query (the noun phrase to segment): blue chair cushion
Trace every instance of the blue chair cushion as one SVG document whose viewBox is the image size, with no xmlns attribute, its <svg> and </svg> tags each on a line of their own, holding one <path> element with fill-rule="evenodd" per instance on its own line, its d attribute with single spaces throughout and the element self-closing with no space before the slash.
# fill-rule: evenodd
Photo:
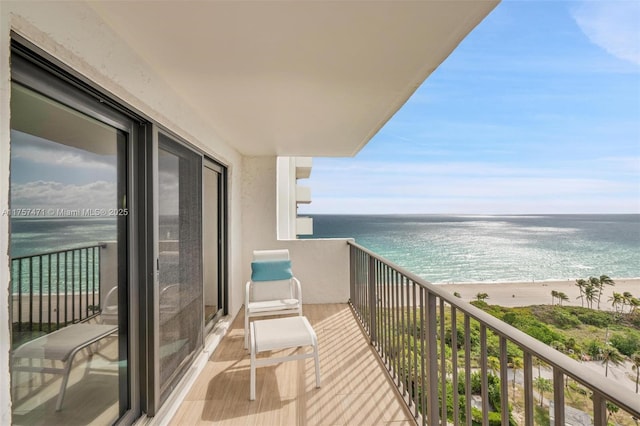
<svg viewBox="0 0 640 426">
<path fill-rule="evenodd" d="M 293 277 L 290 260 L 272 260 L 268 261 L 253 261 L 251 265 L 252 270 L 251 281 L 276 281 L 289 279 Z"/>
</svg>

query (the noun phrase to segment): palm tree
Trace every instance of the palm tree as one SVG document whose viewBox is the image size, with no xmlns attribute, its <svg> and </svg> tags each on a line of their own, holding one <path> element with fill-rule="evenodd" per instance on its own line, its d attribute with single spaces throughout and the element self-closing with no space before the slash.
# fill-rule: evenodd
<svg viewBox="0 0 640 426">
<path fill-rule="evenodd" d="M 558 291 L 554 290 L 552 290 L 551 293 L 552 299 L 552 303 L 550 304 L 554 305 L 554 302 L 555 300 L 558 296 Z"/>
<path fill-rule="evenodd" d="M 636 372 L 636 392 L 637 394 L 639 389 L 640 375 L 640 352 L 637 352 L 632 355 L 631 361 L 632 359 L 632 370 Z"/>
<path fill-rule="evenodd" d="M 630 308 L 630 313 L 633 314 L 637 310 L 640 305 L 640 299 L 633 297 L 629 300 Z"/>
<path fill-rule="evenodd" d="M 584 279 L 576 279 L 576 283 L 575 285 L 579 288 L 580 294 L 580 296 L 576 297 L 581 299 L 581 306 L 584 307 L 584 289 L 587 283 L 586 282 Z"/>
<path fill-rule="evenodd" d="M 513 374 L 513 398 L 515 401 L 516 378 L 516 374 L 517 370 L 522 369 L 524 365 L 523 363 L 523 359 L 519 357 L 514 357 L 511 362 L 512 366 Z"/>
<path fill-rule="evenodd" d="M 559 305 L 562 306 L 562 303 L 569 300 L 569 297 L 563 292 L 558 292 L 557 297 L 559 301 Z"/>
<path fill-rule="evenodd" d="M 598 278 L 594 277 L 590 277 L 590 282 L 593 278 L 595 284 L 596 281 L 599 292 L 598 297 L 598 309 L 600 309 L 600 297 L 603 292 L 603 289 L 605 285 L 609 285 L 614 286 L 615 282 L 609 276 L 605 275 L 602 275 Z"/>
<path fill-rule="evenodd" d="M 544 392 L 549 392 L 553 390 L 551 380 L 538 376 L 534 381 L 534 384 L 540 394 L 540 405 L 542 408 L 543 404 L 543 398 Z"/>
<path fill-rule="evenodd" d="M 620 305 L 620 310 L 621 312 L 624 306 L 624 299 L 622 294 L 613 291 L 613 295 L 609 297 L 608 301 L 610 301 L 615 312 L 618 312 L 618 308 Z"/>
<path fill-rule="evenodd" d="M 483 301 L 489 298 L 489 295 L 486 293 L 480 293 L 480 292 L 476 294 L 476 299 L 479 301 Z"/>
<path fill-rule="evenodd" d="M 623 300 L 623 305 L 629 305 L 630 313 L 632 308 L 632 303 L 633 295 L 629 292 L 627 291 L 622 294 Z"/>
<path fill-rule="evenodd" d="M 603 350 L 602 354 L 603 358 L 602 364 L 606 365 L 605 366 L 605 377 L 609 376 L 608 375 L 608 369 L 609 361 L 615 365 L 620 365 L 624 360 L 623 355 L 614 347 L 610 346 L 606 346 Z"/>
<path fill-rule="evenodd" d="M 587 302 L 588 307 L 591 309 L 594 301 L 598 295 L 599 293 L 598 289 L 595 286 L 595 285 L 590 282 L 589 282 L 585 285 L 584 290 L 584 296 Z"/>
<path fill-rule="evenodd" d="M 541 359 L 537 357 L 534 357 L 533 360 L 533 365 L 537 367 L 538 373 L 538 377 L 541 377 L 541 368 L 544 364 L 546 366 L 547 364 Z"/>
<path fill-rule="evenodd" d="M 602 288 L 602 286 L 598 277 L 589 276 L 588 281 L 588 285 L 590 285 L 597 290 L 597 309 L 600 309 L 600 295 Z"/>
</svg>

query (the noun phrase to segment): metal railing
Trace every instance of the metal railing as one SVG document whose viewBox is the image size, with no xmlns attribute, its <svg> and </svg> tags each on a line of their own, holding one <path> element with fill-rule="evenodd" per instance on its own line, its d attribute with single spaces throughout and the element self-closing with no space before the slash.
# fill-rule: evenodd
<svg viewBox="0 0 640 426">
<path fill-rule="evenodd" d="M 12 258 L 11 263 L 11 275 L 13 298 L 13 309 L 12 320 L 15 332 L 32 331 L 40 331 L 49 332 L 65 326 L 67 323 L 81 321 L 98 314 L 100 302 L 100 250 L 104 245 L 99 244 Z"/>
<path fill-rule="evenodd" d="M 347 242 L 350 246 L 350 302 L 358 319 L 418 423 L 425 425 L 454 424 L 516 424 L 533 425 L 543 410 L 534 400 L 534 389 L 542 407 L 543 396 L 548 396 L 550 424 L 565 425 L 566 416 L 586 413 L 565 406 L 565 390 L 569 388 L 568 378 L 574 380 L 573 388 L 585 393 L 583 399 L 592 401 L 591 421 L 597 426 L 606 426 L 612 405 L 628 414 L 629 425 L 640 419 L 640 397 L 631 391 L 626 391 L 612 380 L 591 372 L 577 361 L 438 287 L 352 242 Z M 533 380 L 534 360 L 546 364 L 545 370 L 550 372 L 551 379 Z M 514 363 L 514 353 L 520 355 L 523 362 L 520 387 L 521 398 L 516 398 L 515 373 L 520 369 Z M 510 408 L 518 405 L 519 413 L 512 413 Z M 543 389 L 544 380 L 553 387 Z M 497 353 L 498 364 L 494 359 L 489 353 Z M 511 385 L 513 397 L 509 399 Z M 472 357 L 472 345 L 476 354 Z"/>
</svg>

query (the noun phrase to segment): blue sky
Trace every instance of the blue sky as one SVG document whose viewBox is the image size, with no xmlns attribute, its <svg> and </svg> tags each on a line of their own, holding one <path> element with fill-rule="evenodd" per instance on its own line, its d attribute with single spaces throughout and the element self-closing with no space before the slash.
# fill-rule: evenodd
<svg viewBox="0 0 640 426">
<path fill-rule="evenodd" d="M 312 204 L 300 207 L 299 213 L 428 213 L 475 214 L 577 213 L 640 213 L 640 0 L 621 1 L 503 1 L 460 45 L 370 142 L 353 158 L 314 158 L 311 179 L 299 183 L 312 187 Z"/>
</svg>

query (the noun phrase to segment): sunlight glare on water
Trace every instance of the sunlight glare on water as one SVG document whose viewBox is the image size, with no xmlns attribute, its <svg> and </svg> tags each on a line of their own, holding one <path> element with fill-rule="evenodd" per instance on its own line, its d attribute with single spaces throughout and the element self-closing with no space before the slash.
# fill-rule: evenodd
<svg viewBox="0 0 640 426">
<path fill-rule="evenodd" d="M 414 273 L 434 283 L 459 282 L 530 281 L 569 279 L 605 274 L 619 278 L 640 277 L 640 215 L 464 216 L 398 216 L 316 215 L 314 219 L 314 238 L 333 237 L 348 237 Z"/>
</svg>

